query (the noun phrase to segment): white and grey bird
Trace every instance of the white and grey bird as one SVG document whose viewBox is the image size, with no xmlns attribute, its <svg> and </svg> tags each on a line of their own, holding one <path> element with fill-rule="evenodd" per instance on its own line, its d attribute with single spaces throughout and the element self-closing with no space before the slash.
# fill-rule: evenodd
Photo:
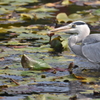
<svg viewBox="0 0 100 100">
<path fill-rule="evenodd" d="M 93 63 L 100 64 L 100 34 L 90 34 L 90 29 L 88 25 L 83 21 L 75 21 L 67 25 L 62 27 L 56 28 L 50 31 L 52 33 L 59 32 L 63 32 L 61 31 L 71 33 L 77 33 L 77 35 L 73 35 L 68 38 L 68 43 L 69 47 L 73 53 L 77 55 L 87 59 L 89 61 Z"/>
</svg>

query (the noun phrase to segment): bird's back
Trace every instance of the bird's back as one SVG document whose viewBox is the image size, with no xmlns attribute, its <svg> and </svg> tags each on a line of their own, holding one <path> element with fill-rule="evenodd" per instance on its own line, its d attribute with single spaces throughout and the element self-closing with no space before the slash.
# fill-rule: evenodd
<svg viewBox="0 0 100 100">
<path fill-rule="evenodd" d="M 95 43 L 100 42 L 100 34 L 91 34 L 85 38 L 82 42 L 83 46 L 85 44 L 91 44 Z"/>
<path fill-rule="evenodd" d="M 82 52 L 85 57 L 90 61 L 96 63 L 100 63 L 100 34 L 92 34 L 88 36 L 87 36 L 82 43 Z"/>
</svg>

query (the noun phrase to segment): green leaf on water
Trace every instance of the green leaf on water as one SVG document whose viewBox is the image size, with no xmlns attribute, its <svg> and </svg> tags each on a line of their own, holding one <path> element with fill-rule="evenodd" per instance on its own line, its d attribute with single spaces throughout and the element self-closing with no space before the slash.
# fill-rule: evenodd
<svg viewBox="0 0 100 100">
<path fill-rule="evenodd" d="M 100 16 L 100 9 L 97 9 L 93 11 L 93 14 L 96 15 Z"/>
<path fill-rule="evenodd" d="M 35 70 L 39 70 L 48 69 L 52 67 L 43 61 L 38 61 L 31 58 L 24 54 L 21 59 L 21 63 L 23 67 L 23 68 L 27 68 Z"/>
<path fill-rule="evenodd" d="M 30 14 L 21 13 L 23 14 L 20 15 L 22 20 L 32 20 L 34 16 Z"/>
<path fill-rule="evenodd" d="M 84 94 L 90 94 L 91 93 L 92 95 L 93 91 L 94 90 L 87 90 L 79 93 Z"/>
<path fill-rule="evenodd" d="M 33 10 L 35 12 L 52 12 L 59 11 L 55 8 L 47 8 L 44 6 L 42 6 L 38 8 Z"/>
<path fill-rule="evenodd" d="M 6 30 L 9 31 L 14 32 L 20 34 L 21 32 L 21 34 L 25 32 L 28 33 L 29 33 L 29 30 L 25 29 L 27 28 L 22 26 L 20 27 L 18 27 L 10 26 L 9 29 Z M 19 28 L 20 28 L 20 29 L 19 30 Z"/>
<path fill-rule="evenodd" d="M 13 39 L 9 41 L 7 42 L 9 43 L 0 43 L 3 45 L 15 45 L 13 46 L 22 45 L 29 45 L 31 43 L 21 43 L 17 40 Z"/>
<path fill-rule="evenodd" d="M 31 98 L 28 100 L 32 100 L 30 99 L 35 100 L 69 100 L 69 96 L 62 94 L 58 94 L 60 95 L 46 93 L 44 94 L 39 94 L 41 95 L 34 94 L 28 97 L 29 98 Z M 23 99 L 21 100 L 25 100 L 27 99 Z"/>
<path fill-rule="evenodd" d="M 16 7 L 16 11 L 22 12 L 26 12 L 28 9 L 23 7 L 18 7 L 17 9 Z"/>
<path fill-rule="evenodd" d="M 10 12 L 10 11 L 4 8 L 0 8 L 0 14 L 5 14 Z"/>
<path fill-rule="evenodd" d="M 43 45 L 45 46 L 37 47 L 31 47 L 27 46 L 26 48 L 14 48 L 14 50 L 19 51 L 24 51 L 32 53 L 41 52 L 50 52 L 55 51 L 51 48 L 50 47 L 50 46 Z"/>
<path fill-rule="evenodd" d="M 78 20 L 79 18 L 79 20 L 83 17 L 81 15 L 74 13 L 72 15 L 71 13 L 68 17 L 73 20 L 74 18 L 74 20 Z"/>
</svg>

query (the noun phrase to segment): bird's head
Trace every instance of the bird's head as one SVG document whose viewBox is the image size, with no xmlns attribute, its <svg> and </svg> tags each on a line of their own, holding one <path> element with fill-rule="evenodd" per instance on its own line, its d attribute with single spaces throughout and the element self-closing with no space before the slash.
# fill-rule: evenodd
<svg viewBox="0 0 100 100">
<path fill-rule="evenodd" d="M 89 35 L 90 34 L 90 30 L 87 24 L 83 21 L 75 21 L 71 23 L 65 26 L 64 26 L 57 28 L 54 29 L 50 31 L 52 33 L 61 32 L 74 33 L 83 34 L 81 33 Z"/>
</svg>

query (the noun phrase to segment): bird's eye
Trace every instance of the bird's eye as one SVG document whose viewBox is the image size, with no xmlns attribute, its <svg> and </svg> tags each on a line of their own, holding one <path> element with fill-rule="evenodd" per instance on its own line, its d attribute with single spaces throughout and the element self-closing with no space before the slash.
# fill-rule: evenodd
<svg viewBox="0 0 100 100">
<path fill-rule="evenodd" d="M 74 24 L 73 23 L 72 28 L 75 28 L 77 26 Z"/>
</svg>

